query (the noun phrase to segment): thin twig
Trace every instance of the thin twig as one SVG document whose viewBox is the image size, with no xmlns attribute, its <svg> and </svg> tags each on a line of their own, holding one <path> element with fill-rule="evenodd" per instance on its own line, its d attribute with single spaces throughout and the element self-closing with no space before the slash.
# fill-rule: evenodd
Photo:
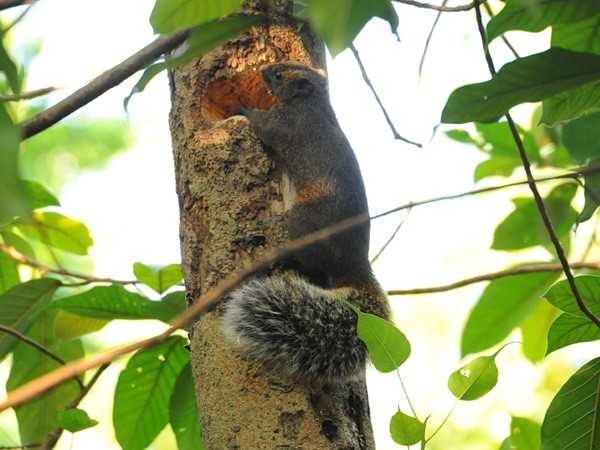
<svg viewBox="0 0 600 450">
<path fill-rule="evenodd" d="M 0 0 L 0 10 L 3 10 L 15 7 L 33 3 L 35 0 Z"/>
<path fill-rule="evenodd" d="M 426 56 L 427 55 L 431 40 L 436 29 L 440 19 L 443 11 L 438 11 L 435 18 L 427 37 L 418 68 L 418 74 L 419 78 L 421 77 L 424 64 Z M 449 0 L 443 0 L 441 7 L 445 7 Z"/>
<path fill-rule="evenodd" d="M 0 331 L 9 334 L 13 336 L 19 340 L 29 345 L 57 362 L 62 365 L 66 364 L 66 361 L 58 355 L 54 353 L 46 347 L 25 335 L 14 329 L 0 324 Z"/>
<path fill-rule="evenodd" d="M 29 6 L 18 15 L 11 23 L 6 26 L 2 32 L 5 35 L 15 26 L 23 20 L 29 13 L 33 7 L 34 5 L 32 4 Z"/>
<path fill-rule="evenodd" d="M 517 128 L 509 112 L 508 111 L 505 115 L 515 143 L 518 149 L 527 178 L 530 189 L 531 190 L 539 212 L 548 234 L 553 244 L 559 260 L 579 308 L 586 316 L 600 328 L 600 320 L 587 306 L 582 297 L 576 284 L 567 259 L 566 255 L 554 228 L 536 184 L 531 168 L 530 162 Z M 490 72 L 492 76 L 496 76 L 496 70 L 486 41 L 485 30 L 479 5 L 476 5 L 475 9 L 477 24 L 483 47 L 485 58 Z"/>
<path fill-rule="evenodd" d="M 55 91 L 59 88 L 56 87 L 47 87 L 17 94 L 11 95 L 0 95 L 0 102 L 8 102 L 26 100 L 33 99 L 42 96 L 46 95 Z"/>
<path fill-rule="evenodd" d="M 388 239 L 383 245 L 380 249 L 371 260 L 369 264 L 373 264 L 383 253 L 394 239 L 406 221 L 412 209 L 408 209 L 406 213 L 397 226 L 394 231 Z"/>
<path fill-rule="evenodd" d="M 41 112 L 32 118 L 22 123 L 21 128 L 22 138 L 26 139 L 48 128 L 120 83 L 158 58 L 163 54 L 177 48 L 188 37 L 188 31 L 184 30 L 168 36 L 160 37 L 142 49 L 107 71 L 97 77 L 89 83 L 55 105 Z"/>
<path fill-rule="evenodd" d="M 107 283 L 127 285 L 135 284 L 139 281 L 131 280 L 123 280 L 101 277 L 97 277 L 60 268 L 52 268 L 38 261 L 32 259 L 20 253 L 15 249 L 5 244 L 0 243 L 0 250 L 17 263 L 29 266 L 39 270 L 44 273 L 50 273 L 84 280 L 82 283 L 64 284 L 70 287 L 84 285 L 92 283 Z"/>
<path fill-rule="evenodd" d="M 421 144 L 408 139 L 399 134 L 394 125 L 383 103 L 373 85 L 367 73 L 359 53 L 355 46 L 352 44 L 350 44 L 350 48 L 356 60 L 360 70 L 363 79 L 367 85 L 370 89 L 380 108 L 391 131 L 395 139 L 408 143 L 417 147 L 422 148 Z"/>
<path fill-rule="evenodd" d="M 480 4 L 484 3 L 488 0 L 476 0 L 471 2 L 467 4 L 450 7 L 446 6 L 440 6 L 432 4 L 420 2 L 412 0 L 393 0 L 395 2 L 412 6 L 419 8 L 427 9 L 444 12 L 461 12 L 468 11 L 472 9 L 476 6 Z"/>
<path fill-rule="evenodd" d="M 71 401 L 64 410 L 76 408 L 89 392 L 96 383 L 101 375 L 111 364 L 107 363 L 99 367 L 93 376 L 76 398 Z M 40 445 L 42 450 L 52 450 L 60 438 L 64 430 L 59 427 L 53 430 L 48 434 L 44 443 Z"/>
<path fill-rule="evenodd" d="M 548 272 L 558 272 L 563 271 L 563 265 L 556 263 L 539 263 L 526 265 L 519 267 L 475 276 L 444 285 L 428 287 L 396 290 L 390 290 L 386 293 L 391 296 L 410 295 L 414 295 L 445 292 L 464 287 L 469 285 L 486 281 L 491 281 L 502 278 L 531 273 Z M 575 262 L 570 264 L 571 269 L 589 269 L 596 270 L 600 269 L 600 262 Z"/>
<path fill-rule="evenodd" d="M 505 35 L 501 35 L 501 38 L 504 43 L 511 52 L 515 58 L 520 58 L 520 56 L 514 47 L 506 37 Z M 489 4 L 490 3 L 484 2 L 483 5 L 486 10 L 486 11 L 490 17 L 494 17 L 494 13 L 492 9 Z"/>
<path fill-rule="evenodd" d="M 405 204 L 378 214 L 371 217 L 372 220 L 380 218 L 410 208 L 448 200 L 453 200 L 475 195 L 496 191 L 529 184 L 527 180 L 524 180 L 515 182 L 476 189 L 456 194 L 447 195 Z M 572 171 L 557 175 L 537 178 L 534 181 L 541 182 L 553 181 L 563 179 L 576 179 L 587 174 L 596 173 L 600 172 L 600 164 L 595 166 L 575 168 Z"/>
<path fill-rule="evenodd" d="M 13 336 L 20 341 L 34 348 L 60 364 L 63 365 L 67 364 L 65 360 L 55 353 L 43 345 L 14 329 L 4 325 L 0 325 L 0 332 L 4 332 Z M 78 376 L 76 380 L 80 387 L 80 390 L 84 388 L 83 384 L 80 378 Z"/>
</svg>

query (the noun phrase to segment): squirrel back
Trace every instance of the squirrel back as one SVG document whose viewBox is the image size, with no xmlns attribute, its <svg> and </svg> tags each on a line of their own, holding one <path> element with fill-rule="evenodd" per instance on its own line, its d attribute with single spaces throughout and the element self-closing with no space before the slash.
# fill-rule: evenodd
<svg viewBox="0 0 600 450">
<path fill-rule="evenodd" d="M 367 355 L 366 348 L 356 335 L 356 315 L 343 301 L 349 301 L 365 311 L 389 318 L 389 308 L 386 297 L 373 275 L 368 259 L 369 241 L 369 222 L 305 248 L 287 262 L 292 271 L 252 280 L 231 293 L 225 305 L 222 328 L 227 339 L 252 359 L 262 362 L 266 367 L 287 379 L 314 383 L 349 380 L 364 369 Z M 254 130 L 276 162 L 288 173 L 297 194 L 294 205 L 288 213 L 288 236 L 293 240 L 369 211 L 360 168 L 350 145 L 339 125 L 329 101 L 326 78 L 318 71 L 295 62 L 267 66 L 262 72 L 265 83 L 277 99 L 277 103 L 268 111 L 242 109 Z"/>
</svg>

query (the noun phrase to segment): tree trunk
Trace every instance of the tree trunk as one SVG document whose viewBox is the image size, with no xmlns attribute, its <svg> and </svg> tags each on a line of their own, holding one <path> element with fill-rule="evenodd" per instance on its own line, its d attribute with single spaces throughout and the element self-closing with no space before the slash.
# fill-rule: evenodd
<svg viewBox="0 0 600 450">
<path fill-rule="evenodd" d="M 225 276 L 258 257 L 268 248 L 275 247 L 287 239 L 283 215 L 290 205 L 291 193 L 287 178 L 269 158 L 245 118 L 232 115 L 240 103 L 253 107 L 269 108 L 273 102 L 260 80 L 259 68 L 269 63 L 292 60 L 316 67 L 323 67 L 323 48 L 306 28 L 270 13 L 270 25 L 255 28 L 250 33 L 171 73 L 172 109 L 170 118 L 180 210 L 180 227 L 183 267 L 189 299 L 191 303 Z M 192 363 L 206 450 L 240 449 L 245 450 L 275 449 L 280 450 L 313 449 L 374 450 L 365 380 L 317 389 L 287 384 L 273 378 L 261 366 L 251 363 L 225 343 L 219 329 L 220 307 L 202 316 L 194 326 L 191 339 Z M 284 1 L 280 10 L 289 12 L 291 2 Z M 245 8 L 259 8 L 248 1 Z"/>
</svg>

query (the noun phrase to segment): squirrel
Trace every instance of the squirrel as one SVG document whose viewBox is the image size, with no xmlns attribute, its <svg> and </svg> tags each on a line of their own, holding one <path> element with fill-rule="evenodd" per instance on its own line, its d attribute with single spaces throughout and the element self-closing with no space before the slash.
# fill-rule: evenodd
<svg viewBox="0 0 600 450">
<path fill-rule="evenodd" d="M 337 383 L 352 380 L 364 370 L 367 359 L 367 348 L 357 335 L 357 315 L 343 301 L 350 302 L 361 310 L 388 319 L 390 314 L 386 296 L 373 275 L 368 258 L 370 226 L 368 222 L 305 248 L 295 255 L 289 265 L 294 269 L 253 279 L 230 293 L 225 304 L 222 320 L 222 331 L 226 339 L 250 359 L 260 362 L 269 370 L 285 379 L 312 384 Z M 321 72 L 304 65 L 289 62 L 272 64 L 262 69 L 261 74 L 265 84 L 278 101 L 270 110 L 240 109 L 272 157 L 287 173 L 295 189 L 296 199 L 288 213 L 287 224 L 289 239 L 296 239 L 349 218 L 369 212 L 362 176 L 352 148 L 339 125 L 329 99 L 327 80 Z"/>
</svg>

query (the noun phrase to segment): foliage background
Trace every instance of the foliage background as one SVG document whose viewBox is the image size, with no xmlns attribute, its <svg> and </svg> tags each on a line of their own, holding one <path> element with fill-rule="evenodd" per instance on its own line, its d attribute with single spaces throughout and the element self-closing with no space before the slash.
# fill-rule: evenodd
<svg viewBox="0 0 600 450">
<path fill-rule="evenodd" d="M 426 36 L 436 13 L 398 5 L 400 43 L 395 41 L 386 23 L 375 18 L 355 41 L 370 74 L 401 134 L 424 143 L 421 151 L 393 139 L 348 50 L 330 61 L 331 95 L 338 117 L 359 158 L 373 214 L 410 201 L 472 189 L 474 168 L 485 156 L 472 147 L 447 139 L 441 131 L 431 135 L 450 92 L 458 86 L 489 78 L 472 12 L 443 14 L 420 80 L 416 72 Z M 132 278 L 132 264 L 137 261 L 162 265 L 178 261 L 178 219 L 167 117 L 169 105 L 166 77 L 162 76 L 131 101 L 127 116 L 121 106 L 134 81 L 130 80 L 77 113 L 64 125 L 64 134 L 47 132 L 29 141 L 23 171 L 60 194 L 61 211 L 88 224 L 95 242 L 88 259 L 62 255 L 71 267 L 115 278 Z M 375 264 L 376 275 L 387 290 L 435 285 L 498 269 L 519 262 L 549 258 L 542 248 L 510 253 L 490 250 L 495 226 L 513 209 L 511 198 L 530 195 L 526 187 L 414 208 L 395 240 Z M 19 60 L 39 49 L 28 70 L 27 89 L 53 85 L 64 87 L 47 100 L 54 102 L 147 43 L 153 36 L 147 21 L 152 5 L 145 1 L 61 2 L 41 1 L 15 30 L 10 45 Z M 541 420 L 551 397 L 576 367 L 600 352 L 597 344 L 582 344 L 556 353 L 535 366 L 524 359 L 519 345 L 510 346 L 499 355 L 500 379 L 497 387 L 479 402 L 462 402 L 430 448 L 496 449 L 509 432 L 510 414 Z M 432 411 L 431 423 L 439 423 L 455 401 L 446 386 L 447 376 L 460 366 L 460 335 L 468 313 L 485 285 L 480 284 L 437 295 L 392 297 L 397 326 L 410 338 L 414 353 L 400 371 L 421 417 Z M 114 363 L 82 405 L 101 425 L 63 438 L 59 448 L 117 449 L 111 425 L 113 385 L 125 361 Z M 388 423 L 400 403 L 404 404 L 397 377 L 369 371 L 373 422 L 379 449 L 397 448 L 389 436 Z M 155 322 L 115 322 L 83 341 L 87 351 L 96 351 L 134 338 L 151 335 L 165 326 Z M 515 32 L 508 35 L 523 56 L 547 48 L 549 32 L 535 35 Z M 372 247 L 375 252 L 392 233 L 400 218 L 390 216 L 373 223 Z M 16 422 L 12 413 L 0 414 L 0 444 L 18 443 Z M 580 255 L 596 222 L 591 221 L 579 226 L 573 252 Z M 498 67 L 511 57 L 498 39 L 491 46 Z M 515 117 L 527 128 L 534 108 L 527 105 L 515 109 Z M 174 438 L 167 428 L 151 448 L 172 448 Z M 33 157 L 37 149 L 52 150 L 52 160 Z M 0 386 L 5 386 L 9 363 L 0 364 Z M 85 127 L 94 140 L 78 136 L 72 128 Z M 1 16 L 7 22 L 20 11 L 12 11 Z M 584 203 L 580 193 L 574 203 L 579 211 Z M 595 245 L 588 259 L 595 260 L 599 253 Z M 505 179 L 486 179 L 482 184 L 495 184 Z M 522 179 L 523 173 L 517 169 L 513 178 Z M 552 183 L 540 187 L 547 193 Z"/>
</svg>

